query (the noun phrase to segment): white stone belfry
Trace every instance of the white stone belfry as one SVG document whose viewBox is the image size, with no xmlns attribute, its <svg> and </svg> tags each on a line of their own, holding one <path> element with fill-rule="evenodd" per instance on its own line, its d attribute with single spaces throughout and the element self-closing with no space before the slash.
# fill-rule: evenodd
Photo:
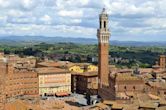
<svg viewBox="0 0 166 110">
<path fill-rule="evenodd" d="M 99 43 L 109 43 L 109 38 L 110 34 L 108 26 L 108 20 L 109 22 L 108 17 L 108 13 L 107 15 L 106 10 L 107 9 L 103 8 L 102 12 L 99 16 L 99 21 L 100 23 L 99 24 L 100 26 L 97 32 L 98 39 Z"/>
</svg>

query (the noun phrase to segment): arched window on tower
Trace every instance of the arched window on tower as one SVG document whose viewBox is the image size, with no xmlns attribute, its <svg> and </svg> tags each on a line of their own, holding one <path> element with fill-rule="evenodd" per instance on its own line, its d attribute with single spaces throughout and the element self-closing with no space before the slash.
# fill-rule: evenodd
<svg viewBox="0 0 166 110">
<path fill-rule="evenodd" d="M 106 21 L 104 21 L 104 28 L 106 28 Z"/>
<path fill-rule="evenodd" d="M 102 22 L 100 20 L 100 30 L 102 27 Z"/>
</svg>

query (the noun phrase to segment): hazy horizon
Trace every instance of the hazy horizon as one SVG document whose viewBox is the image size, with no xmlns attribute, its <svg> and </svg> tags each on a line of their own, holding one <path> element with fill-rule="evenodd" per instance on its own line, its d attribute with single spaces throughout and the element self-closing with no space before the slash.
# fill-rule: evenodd
<svg viewBox="0 0 166 110">
<path fill-rule="evenodd" d="M 48 37 L 57 36 L 80 38 L 96 38 L 96 30 L 98 27 L 98 16 L 101 11 L 103 7 L 105 7 L 109 15 L 110 24 L 109 25 L 111 32 L 111 40 L 126 41 L 142 41 L 146 42 L 157 41 L 157 42 L 162 41 L 166 41 L 166 8 L 165 9 L 166 0 L 162 0 L 158 1 L 154 0 L 146 0 L 148 1 L 140 0 L 92 0 L 76 0 L 78 1 L 72 0 L 20 0 L 0 0 L 0 14 L 1 12 L 0 19 L 0 36 L 44 36 Z"/>
<path fill-rule="evenodd" d="M 24 40 L 22 41 L 26 41 L 26 39 L 29 39 L 28 42 L 30 39 L 34 39 L 36 37 L 35 41 L 38 41 L 39 38 L 39 42 L 41 37 L 43 41 L 44 39 L 48 40 L 53 40 L 52 38 L 56 38 L 54 40 L 57 38 L 59 38 L 57 39 L 63 38 L 60 40 L 67 39 L 69 42 L 71 38 L 71 42 L 73 42 L 73 39 L 77 39 L 78 41 L 80 39 L 85 42 L 86 41 L 89 39 L 92 41 L 93 39 L 96 41 L 93 41 L 97 43 L 97 37 L 75 37 L 61 36 L 33 36 L 26 35 L 22 36 L 0 36 L 0 40 L 13 40 L 15 41 L 19 39 L 19 40 L 18 42 L 22 40 L 22 38 L 26 38 L 25 37 L 27 38 Z M 108 41 L 112 42 L 111 41 L 117 42 L 115 41 L 120 42 L 135 42 L 150 43 L 157 43 L 155 42 L 161 43 L 165 43 L 166 41 L 156 41 L 150 40 L 146 41 L 142 40 L 141 41 L 132 39 L 133 40 L 123 39 L 111 39 Z M 55 41 L 56 42 L 57 42 L 59 41 Z M 51 41 L 53 42 L 54 42 L 54 41 Z M 46 42 L 47 44 L 47 41 Z"/>
</svg>

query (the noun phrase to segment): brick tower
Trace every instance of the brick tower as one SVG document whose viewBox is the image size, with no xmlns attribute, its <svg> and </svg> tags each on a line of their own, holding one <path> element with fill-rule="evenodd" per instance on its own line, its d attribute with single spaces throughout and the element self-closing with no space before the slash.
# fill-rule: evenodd
<svg viewBox="0 0 166 110">
<path fill-rule="evenodd" d="M 108 91 L 109 85 L 109 58 L 108 60 L 109 56 L 108 52 L 109 48 L 109 39 L 110 33 L 108 27 L 108 14 L 107 14 L 105 9 L 104 8 L 102 12 L 99 16 L 99 29 L 97 30 L 98 44 L 99 47 L 98 58 L 99 63 L 98 64 L 99 72 L 98 70 L 99 84 L 98 94 L 103 100 L 105 96 L 109 96 L 108 95 L 106 91 Z"/>
</svg>

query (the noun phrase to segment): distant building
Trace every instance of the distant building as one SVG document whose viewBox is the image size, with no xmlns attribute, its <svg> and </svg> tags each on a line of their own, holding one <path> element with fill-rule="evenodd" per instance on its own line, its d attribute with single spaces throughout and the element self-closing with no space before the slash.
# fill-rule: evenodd
<svg viewBox="0 0 166 110">
<path fill-rule="evenodd" d="M 98 58 L 94 56 L 91 58 L 91 62 L 94 63 L 98 62 Z"/>
<path fill-rule="evenodd" d="M 159 64 L 160 68 L 165 69 L 166 67 L 166 55 L 160 55 Z"/>
</svg>

